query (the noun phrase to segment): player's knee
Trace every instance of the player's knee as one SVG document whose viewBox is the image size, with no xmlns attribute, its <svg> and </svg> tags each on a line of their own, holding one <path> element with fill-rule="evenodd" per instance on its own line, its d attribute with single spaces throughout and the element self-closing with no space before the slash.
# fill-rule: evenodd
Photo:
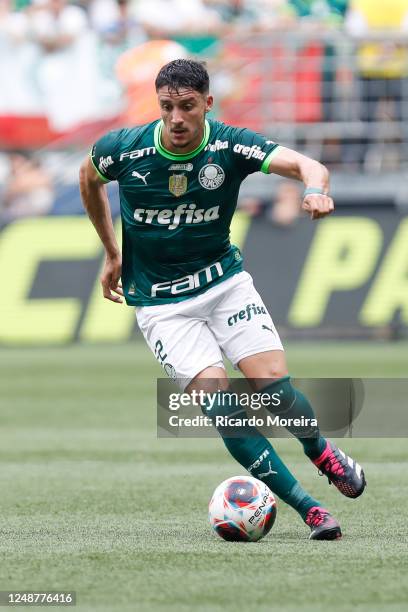
<svg viewBox="0 0 408 612">
<path fill-rule="evenodd" d="M 293 386 L 289 376 L 284 376 L 279 379 L 273 381 L 261 390 L 261 393 L 269 393 L 275 401 L 269 409 L 275 414 L 284 414 L 300 404 L 309 406 L 308 400 L 305 397 L 300 391 Z"/>
<path fill-rule="evenodd" d="M 188 385 L 185 390 L 188 394 L 194 392 L 192 391 L 205 393 L 206 395 L 213 394 L 220 390 L 226 391 L 229 386 L 228 378 L 224 368 L 217 365 L 208 367 L 197 375 Z"/>
<path fill-rule="evenodd" d="M 266 378 L 272 381 L 271 382 L 271 383 L 279 380 L 284 378 L 288 376 L 288 372 L 286 368 L 286 367 L 278 365 L 272 365 L 266 369 L 265 375 L 261 378 Z"/>
<path fill-rule="evenodd" d="M 286 380 L 290 378 L 286 369 L 287 368 L 275 367 L 270 367 L 262 371 L 256 378 L 249 378 L 248 381 L 253 391 L 258 392 L 263 392 L 266 388 L 275 384 L 279 384 L 280 381 Z"/>
<path fill-rule="evenodd" d="M 275 380 L 269 381 L 264 381 L 268 384 L 261 389 L 261 393 L 267 393 L 272 396 L 272 398 L 276 400 L 276 403 L 273 403 L 273 407 L 267 407 L 275 414 L 281 414 L 292 408 L 296 404 L 298 392 L 292 384 L 289 374 Z"/>
</svg>

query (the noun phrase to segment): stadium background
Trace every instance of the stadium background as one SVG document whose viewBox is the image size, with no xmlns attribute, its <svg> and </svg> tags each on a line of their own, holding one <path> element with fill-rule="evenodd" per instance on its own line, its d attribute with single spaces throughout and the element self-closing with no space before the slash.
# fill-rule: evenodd
<svg viewBox="0 0 408 612">
<path fill-rule="evenodd" d="M 78 167 L 93 142 L 108 129 L 156 119 L 152 81 L 160 65 L 175 57 L 192 56 L 207 60 L 216 99 L 214 116 L 228 123 L 250 127 L 324 162 L 331 171 L 336 215 L 314 224 L 299 212 L 301 191 L 297 184 L 259 174 L 245 180 L 232 233 L 286 343 L 291 373 L 297 376 L 400 377 L 407 376 L 408 278 L 408 0 L 104 0 L 70 3 L 63 0 L 0 0 L 0 269 L 3 285 L 0 306 L 2 508 L 0 589 L 77 589 L 81 610 L 231 609 L 239 589 L 241 606 L 269 610 L 273 599 L 280 609 L 349 610 L 403 609 L 408 594 L 402 575 L 406 529 L 406 440 L 348 440 L 346 450 L 357 456 L 369 475 L 369 489 L 356 506 L 341 499 L 303 461 L 299 448 L 289 439 L 276 444 L 304 484 L 339 516 L 347 536 L 335 550 L 324 547 L 326 581 L 321 585 L 321 553 L 305 539 L 306 533 L 290 510 L 279 505 L 278 522 L 270 537 L 255 548 L 226 545 L 213 539 L 206 523 L 206 502 L 220 480 L 240 471 L 226 455 L 219 440 L 155 440 L 155 378 L 163 374 L 139 336 L 131 309 L 102 301 L 98 278 L 104 256 L 79 200 Z M 113 214 L 119 234 L 117 190 L 109 185 Z M 347 585 L 347 595 L 339 596 L 338 579 Z M 345 569 L 351 565 L 357 569 L 351 577 Z"/>
</svg>

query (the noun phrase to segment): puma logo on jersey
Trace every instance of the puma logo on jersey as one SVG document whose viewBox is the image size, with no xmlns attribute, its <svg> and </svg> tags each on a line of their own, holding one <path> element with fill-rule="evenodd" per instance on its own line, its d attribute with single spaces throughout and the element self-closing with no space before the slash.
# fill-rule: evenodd
<svg viewBox="0 0 408 612">
<path fill-rule="evenodd" d="M 151 174 L 148 172 L 144 175 L 142 175 L 138 172 L 137 171 L 133 171 L 132 174 L 132 176 L 138 178 L 142 180 L 145 185 L 147 185 L 146 177 Z"/>
<path fill-rule="evenodd" d="M 134 212 L 134 220 L 140 223 L 159 225 L 167 225 L 169 230 L 174 230 L 180 225 L 201 223 L 214 221 L 219 219 L 219 206 L 215 206 L 208 209 L 198 209 L 196 204 L 181 204 L 174 209 L 151 209 L 137 208 Z"/>
</svg>

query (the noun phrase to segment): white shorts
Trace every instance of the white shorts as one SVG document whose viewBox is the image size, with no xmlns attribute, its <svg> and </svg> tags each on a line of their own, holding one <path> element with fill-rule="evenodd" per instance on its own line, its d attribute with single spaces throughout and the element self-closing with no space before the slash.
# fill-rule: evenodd
<svg viewBox="0 0 408 612">
<path fill-rule="evenodd" d="M 136 312 L 137 322 L 149 346 L 169 377 L 180 379 L 180 385 L 185 389 L 195 376 L 209 366 L 223 367 L 223 353 L 235 367 L 244 358 L 255 354 L 272 350 L 284 350 L 281 341 L 271 318 L 260 296 L 254 287 L 251 275 L 243 271 L 222 282 L 199 295 L 176 303 L 153 306 L 137 307 Z"/>
</svg>

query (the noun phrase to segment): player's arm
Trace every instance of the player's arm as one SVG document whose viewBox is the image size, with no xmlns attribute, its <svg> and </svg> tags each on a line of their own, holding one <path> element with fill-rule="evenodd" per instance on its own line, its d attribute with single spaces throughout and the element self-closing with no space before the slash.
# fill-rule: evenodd
<svg viewBox="0 0 408 612">
<path fill-rule="evenodd" d="M 101 281 L 104 297 L 109 300 L 120 303 L 122 302 L 121 295 L 123 295 L 120 283 L 122 261 L 121 252 L 117 243 L 114 231 L 108 198 L 105 183 L 97 172 L 89 156 L 82 164 L 80 170 L 80 191 L 83 205 L 99 236 L 105 249 L 106 257 L 104 268 L 101 277 Z"/>
<path fill-rule="evenodd" d="M 302 205 L 302 208 L 308 212 L 312 219 L 317 219 L 325 216 L 334 211 L 334 204 L 332 199 L 329 195 L 329 173 L 326 167 L 317 161 L 312 159 L 293 150 L 280 146 L 276 153 L 272 158 L 268 167 L 268 172 L 280 175 L 285 177 L 302 181 L 305 186 L 305 192 Z"/>
</svg>

